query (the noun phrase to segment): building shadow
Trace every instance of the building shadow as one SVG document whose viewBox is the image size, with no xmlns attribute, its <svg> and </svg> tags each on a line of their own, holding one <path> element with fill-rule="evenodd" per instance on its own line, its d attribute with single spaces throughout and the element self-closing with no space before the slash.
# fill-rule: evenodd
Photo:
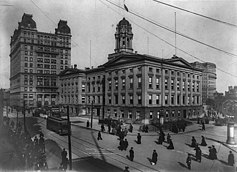
<svg viewBox="0 0 237 172">
<path fill-rule="evenodd" d="M 90 172 L 94 171 L 99 172 L 120 172 L 124 170 L 120 168 L 102 160 L 98 158 L 94 158 L 93 156 L 87 156 L 89 157 L 79 158 L 73 159 L 72 162 L 73 170 L 77 171 Z"/>
<path fill-rule="evenodd" d="M 188 167 L 184 164 L 181 162 L 177 162 L 180 166 L 185 168 L 188 169 Z"/>
<path fill-rule="evenodd" d="M 217 160 L 219 161 L 223 164 L 229 166 L 229 164 L 225 161 L 221 160 Z"/>
<path fill-rule="evenodd" d="M 97 149 L 98 149 L 100 156 L 102 159 L 102 160 L 106 162 L 106 160 L 105 156 L 104 156 L 100 146 L 99 147 L 98 141 L 93 134 L 93 131 L 91 131 L 91 135 L 93 140 L 95 144 Z"/>
</svg>

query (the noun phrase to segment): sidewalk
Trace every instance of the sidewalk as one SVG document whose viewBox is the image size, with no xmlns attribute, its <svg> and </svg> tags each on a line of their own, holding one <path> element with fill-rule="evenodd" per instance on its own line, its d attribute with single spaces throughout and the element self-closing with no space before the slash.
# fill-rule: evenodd
<svg viewBox="0 0 237 172">
<path fill-rule="evenodd" d="M 85 117 L 87 116 L 82 117 L 76 116 L 78 117 L 70 117 L 71 124 L 75 126 L 83 127 L 84 128 L 91 129 L 90 127 L 88 128 L 86 126 L 87 121 L 89 121 L 91 124 L 91 120 L 90 117 Z M 128 132 L 128 135 L 132 135 L 137 136 L 138 132 L 139 133 L 143 136 L 158 136 L 158 132 L 151 131 L 147 133 L 139 131 L 139 129 L 141 125 L 137 124 L 132 124 L 133 126 L 133 132 Z M 201 124 L 198 124 L 194 122 L 193 124 L 186 127 L 185 132 L 173 133 L 170 131 L 163 131 L 167 134 L 168 133 L 170 133 L 170 135 L 175 135 L 192 132 L 197 131 L 201 129 Z M 101 130 L 101 124 L 98 123 L 98 119 L 93 119 L 92 130 L 99 131 Z M 206 129 L 212 127 L 213 127 L 213 123 L 209 123 L 211 124 L 205 124 L 206 128 Z M 109 134 L 107 131 L 107 127 L 105 125 L 105 133 Z M 125 124 L 124 127 L 129 128 L 129 124 Z"/>
</svg>

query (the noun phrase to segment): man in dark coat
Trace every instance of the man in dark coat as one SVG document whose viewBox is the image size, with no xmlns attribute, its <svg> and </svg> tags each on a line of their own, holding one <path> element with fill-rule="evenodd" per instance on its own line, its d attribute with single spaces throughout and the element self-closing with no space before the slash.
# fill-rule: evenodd
<svg viewBox="0 0 237 172">
<path fill-rule="evenodd" d="M 152 156 L 152 160 L 151 164 L 154 165 L 157 163 L 157 159 L 158 155 L 156 151 L 157 150 L 153 150 Z"/>
<path fill-rule="evenodd" d="M 233 153 L 231 152 L 233 151 L 229 151 L 228 160 L 228 164 L 231 166 L 233 166 L 235 162 Z"/>
<path fill-rule="evenodd" d="M 101 133 L 99 130 L 97 140 L 102 140 Z"/>
<path fill-rule="evenodd" d="M 131 123 L 130 122 L 129 130 L 132 134 L 133 131 L 133 127 Z"/>
<path fill-rule="evenodd" d="M 202 123 L 202 130 L 205 130 L 205 124 L 203 120 Z"/>
<path fill-rule="evenodd" d="M 207 146 L 207 144 L 205 140 L 204 136 L 200 136 L 202 137 L 201 146 Z"/>
<path fill-rule="evenodd" d="M 167 146 L 167 149 L 174 149 L 173 143 L 171 138 L 170 141 L 168 148 Z"/>
<path fill-rule="evenodd" d="M 129 155 L 130 153 L 129 157 L 132 162 L 134 158 L 134 151 L 132 146 L 130 150 L 129 151 Z"/>
<path fill-rule="evenodd" d="M 189 170 L 191 170 L 191 157 L 189 153 L 188 156 L 186 160 L 186 164 L 187 164 Z"/>
<path fill-rule="evenodd" d="M 124 141 L 123 139 L 120 139 L 119 145 L 119 149 L 122 151 L 125 150 Z"/>
<path fill-rule="evenodd" d="M 170 134 L 168 132 L 167 137 L 167 143 L 169 143 L 171 138 Z"/>
<path fill-rule="evenodd" d="M 193 136 L 192 135 L 192 140 L 191 147 L 196 147 L 197 142 L 196 141 L 195 137 Z"/>
<path fill-rule="evenodd" d="M 141 144 L 141 137 L 140 133 L 138 133 L 137 138 L 137 144 Z"/>
<path fill-rule="evenodd" d="M 101 127 L 101 131 L 104 132 L 105 130 L 104 124 L 102 124 Z"/>
<path fill-rule="evenodd" d="M 196 160 L 200 162 L 201 162 L 201 155 L 202 153 L 200 148 L 197 144 L 197 147 L 193 150 L 196 150 Z"/>
<path fill-rule="evenodd" d="M 67 161 L 67 153 L 65 149 L 65 147 L 61 153 L 61 156 L 62 160 L 61 165 L 64 165 Z"/>
<path fill-rule="evenodd" d="M 128 142 L 126 138 L 124 141 L 124 150 L 126 151 L 128 146 Z"/>
<path fill-rule="evenodd" d="M 217 159 L 217 151 L 214 145 L 212 145 L 213 155 L 213 159 Z"/>
<path fill-rule="evenodd" d="M 207 147 L 209 148 L 209 159 L 213 160 L 214 158 L 214 154 L 213 150 L 211 146 Z"/>
</svg>

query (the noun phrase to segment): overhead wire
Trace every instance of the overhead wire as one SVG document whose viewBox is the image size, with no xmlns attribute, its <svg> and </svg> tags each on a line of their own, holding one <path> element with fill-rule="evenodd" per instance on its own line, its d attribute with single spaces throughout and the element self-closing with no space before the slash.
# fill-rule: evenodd
<svg viewBox="0 0 237 172">
<path fill-rule="evenodd" d="M 129 20 L 134 24 L 148 33 L 154 36 L 160 40 L 164 42 L 172 47 L 176 48 L 175 47 L 175 46 L 167 41 L 161 38 L 152 32 L 141 26 L 135 22 L 130 19 Z M 182 52 L 190 56 L 190 57 L 194 57 L 193 58 L 202 62 L 206 62 L 205 61 L 191 54 L 180 48 L 176 46 L 177 49 Z M 227 72 L 222 69 L 218 67 L 216 67 L 216 69 L 226 74 L 230 75 L 234 77 L 237 77 L 237 76 L 232 74 L 232 73 Z M 106 4 L 101 0 L 99 0 L 101 3 L 105 5 L 112 10 L 118 14 L 118 15 L 122 16 L 121 14 L 112 8 L 108 5 Z"/>
<path fill-rule="evenodd" d="M 136 13 L 131 11 L 132 10 L 126 10 L 122 7 L 108 0 L 104 0 L 111 4 L 123 10 L 127 11 L 127 12 L 132 14 L 148 22 L 164 29 L 181 36 L 185 38 L 193 41 L 206 46 L 208 47 L 224 53 L 231 56 L 237 57 L 237 55 L 226 51 L 221 49 L 208 44 L 193 38 L 183 34 L 179 32 L 175 32 L 174 30 L 170 29 L 169 28 L 156 23 L 157 22 L 155 22 L 140 15 Z"/>
<path fill-rule="evenodd" d="M 217 22 L 228 25 L 233 27 L 237 27 L 237 25 L 235 24 L 224 21 L 217 19 L 201 14 L 195 12 L 182 8 L 172 5 L 171 5 L 167 3 L 165 3 L 161 1 L 157 0 L 152 0 L 154 1 L 161 4 L 174 8 L 190 13 L 204 18 Z"/>
</svg>

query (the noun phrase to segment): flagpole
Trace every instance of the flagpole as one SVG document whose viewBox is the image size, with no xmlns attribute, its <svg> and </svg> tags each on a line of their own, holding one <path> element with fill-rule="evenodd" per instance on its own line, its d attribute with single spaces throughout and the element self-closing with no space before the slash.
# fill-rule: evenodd
<svg viewBox="0 0 237 172">
<path fill-rule="evenodd" d="M 175 57 L 177 53 L 176 43 L 177 39 L 176 41 L 176 11 L 175 14 Z"/>
</svg>

